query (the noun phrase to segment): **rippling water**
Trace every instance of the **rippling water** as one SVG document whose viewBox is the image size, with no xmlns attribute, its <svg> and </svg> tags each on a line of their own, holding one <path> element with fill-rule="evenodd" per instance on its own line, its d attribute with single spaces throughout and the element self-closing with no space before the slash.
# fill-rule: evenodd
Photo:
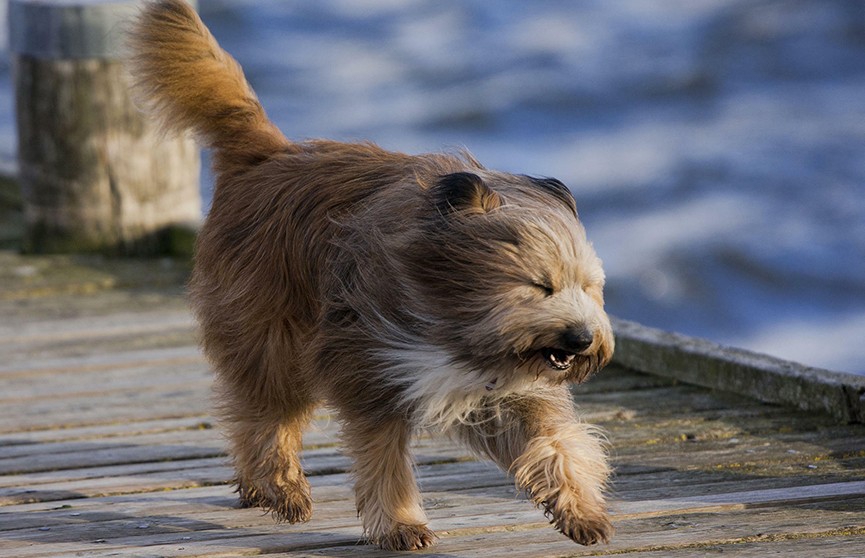
<svg viewBox="0 0 865 558">
<path fill-rule="evenodd" d="M 371 139 L 385 147 L 412 153 L 465 145 L 489 167 L 560 178 L 572 188 L 591 239 L 606 264 L 609 312 L 641 323 L 742 346 L 813 365 L 865 374 L 865 3 L 858 0 L 736 0 L 542 1 L 427 0 L 199 1 L 201 13 L 225 48 L 239 59 L 270 115 L 291 138 Z"/>
</svg>

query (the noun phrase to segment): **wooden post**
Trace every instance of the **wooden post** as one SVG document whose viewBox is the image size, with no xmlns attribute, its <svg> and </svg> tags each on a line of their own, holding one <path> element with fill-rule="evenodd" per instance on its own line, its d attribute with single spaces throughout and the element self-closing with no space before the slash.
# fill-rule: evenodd
<svg viewBox="0 0 865 558">
<path fill-rule="evenodd" d="M 201 216 L 199 185 L 200 158 L 198 150 L 190 138 L 161 139 L 154 127 L 135 106 L 129 94 L 129 80 L 122 63 L 125 27 L 138 10 L 137 2 L 126 0 L 9 0 L 10 45 L 14 64 L 18 146 L 19 176 L 25 208 L 25 252 L 69 252 L 92 251 L 128 254 L 150 254 L 186 250 L 176 242 L 188 244 Z"/>
</svg>

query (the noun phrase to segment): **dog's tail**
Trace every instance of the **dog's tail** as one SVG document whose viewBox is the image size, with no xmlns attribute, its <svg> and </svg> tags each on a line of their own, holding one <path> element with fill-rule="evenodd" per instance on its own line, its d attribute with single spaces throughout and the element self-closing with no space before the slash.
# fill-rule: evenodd
<svg viewBox="0 0 865 558">
<path fill-rule="evenodd" d="M 130 65 L 137 97 L 154 116 L 166 133 L 191 129 L 202 144 L 214 148 L 214 166 L 218 172 L 228 172 L 260 161 L 279 151 L 291 149 L 292 144 L 267 117 L 237 62 L 221 48 L 192 7 L 183 0 L 156 0 L 146 4 L 131 29 L 129 46 L 131 50 Z"/>
</svg>

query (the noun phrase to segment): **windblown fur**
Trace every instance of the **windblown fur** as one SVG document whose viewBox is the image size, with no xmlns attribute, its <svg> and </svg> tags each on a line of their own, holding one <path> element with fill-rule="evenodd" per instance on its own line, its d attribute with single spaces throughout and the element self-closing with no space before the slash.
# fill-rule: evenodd
<svg viewBox="0 0 865 558">
<path fill-rule="evenodd" d="M 201 326 L 203 349 L 216 368 L 219 409 L 230 439 L 241 502 L 264 507 L 279 519 L 297 523 L 311 518 L 312 498 L 298 458 L 303 430 L 316 406 L 325 402 L 337 410 L 353 468 L 358 509 L 369 539 L 387 549 L 406 550 L 432 545 L 436 536 L 429 530 L 414 477 L 408 442 L 417 428 L 434 428 L 457 438 L 498 463 L 567 536 L 585 545 L 608 540 L 612 533 L 602 497 L 609 470 L 600 436 L 576 418 L 567 383 L 582 381 L 610 361 L 614 340 L 603 306 L 603 271 L 578 219 L 574 199 L 559 181 L 489 171 L 467 153 L 411 156 L 384 150 L 370 143 L 290 142 L 268 119 L 236 62 L 220 48 L 193 10 L 183 0 L 160 0 L 146 4 L 131 33 L 131 68 L 141 99 L 168 132 L 190 130 L 213 151 L 216 182 L 212 208 L 198 238 L 190 299 Z"/>
</svg>

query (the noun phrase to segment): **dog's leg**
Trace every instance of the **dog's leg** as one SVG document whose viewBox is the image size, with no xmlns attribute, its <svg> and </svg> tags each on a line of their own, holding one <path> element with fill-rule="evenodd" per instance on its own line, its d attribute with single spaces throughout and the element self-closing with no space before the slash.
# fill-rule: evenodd
<svg viewBox="0 0 865 558">
<path fill-rule="evenodd" d="M 309 484 L 303 473 L 298 455 L 301 449 L 303 431 L 311 418 L 318 402 L 313 396 L 301 372 L 296 348 L 299 344 L 293 335 L 297 329 L 286 321 L 254 323 L 257 315 L 243 316 L 240 308 L 232 307 L 232 312 L 215 304 L 204 304 L 204 293 L 209 293 L 216 288 L 201 280 L 193 294 L 198 297 L 198 312 L 202 327 L 204 349 L 213 363 L 216 374 L 215 392 L 219 417 L 228 437 L 230 454 L 235 468 L 235 480 L 242 507 L 259 506 L 271 512 L 276 520 L 295 523 L 309 520 L 312 514 L 312 501 Z M 235 321 L 226 319 L 229 314 Z"/>
<path fill-rule="evenodd" d="M 387 422 L 368 422 L 361 419 L 353 421 L 346 420 L 343 434 L 350 453 L 354 460 L 355 489 L 358 512 L 362 516 L 365 533 L 369 540 L 387 550 L 415 550 L 433 545 L 436 538 L 433 532 L 426 526 L 427 520 L 413 472 L 413 464 L 409 449 L 411 427 L 403 419 L 392 419 Z"/>
<path fill-rule="evenodd" d="M 504 469 L 514 475 L 517 486 L 526 491 L 534 503 L 543 509 L 554 525 L 564 534 L 576 542 L 586 545 L 610 541 L 613 529 L 606 512 L 603 492 L 610 472 L 601 438 L 591 426 L 580 423 L 575 415 L 571 398 L 565 385 L 527 395 L 516 396 L 475 414 L 470 425 L 457 426 L 458 436 L 474 449 L 489 456 Z"/>
<path fill-rule="evenodd" d="M 298 455 L 302 442 L 302 432 L 311 417 L 313 404 L 289 409 L 272 410 L 258 413 L 249 408 L 226 417 L 241 503 L 245 507 L 259 506 L 270 511 L 277 520 L 293 523 L 308 521 L 312 514 L 312 501 L 309 484 L 302 470 Z"/>
</svg>

